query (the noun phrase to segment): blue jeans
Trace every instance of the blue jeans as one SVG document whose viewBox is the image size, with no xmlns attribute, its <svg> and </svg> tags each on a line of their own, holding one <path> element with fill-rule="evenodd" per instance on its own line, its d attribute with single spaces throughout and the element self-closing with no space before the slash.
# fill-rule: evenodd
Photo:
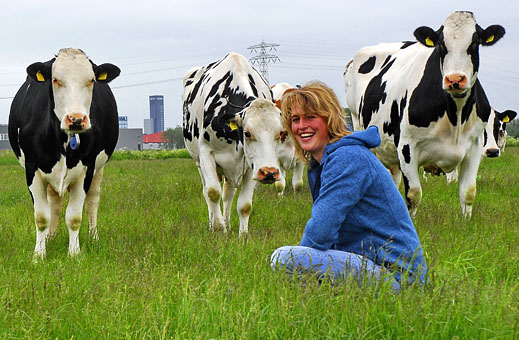
<svg viewBox="0 0 519 340">
<path fill-rule="evenodd" d="M 271 265 L 274 270 L 279 267 L 284 267 L 291 275 L 294 271 L 299 272 L 310 272 L 330 276 L 334 279 L 342 279 L 352 274 L 356 279 L 362 280 L 366 274 L 368 280 L 378 281 L 380 279 L 387 281 L 391 281 L 392 289 L 396 292 L 400 291 L 400 284 L 386 269 L 370 260 L 359 255 L 342 251 L 329 249 L 324 251 L 302 246 L 284 246 L 275 250 L 271 257 Z"/>
</svg>

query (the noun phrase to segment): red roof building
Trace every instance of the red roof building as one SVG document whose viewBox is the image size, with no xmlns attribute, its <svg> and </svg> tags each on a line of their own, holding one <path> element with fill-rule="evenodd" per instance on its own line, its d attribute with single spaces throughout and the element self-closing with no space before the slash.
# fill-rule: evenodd
<svg viewBox="0 0 519 340">
<path fill-rule="evenodd" d="M 143 135 L 143 143 L 162 143 L 166 141 L 163 138 L 163 132 L 158 132 L 156 133 Z"/>
</svg>

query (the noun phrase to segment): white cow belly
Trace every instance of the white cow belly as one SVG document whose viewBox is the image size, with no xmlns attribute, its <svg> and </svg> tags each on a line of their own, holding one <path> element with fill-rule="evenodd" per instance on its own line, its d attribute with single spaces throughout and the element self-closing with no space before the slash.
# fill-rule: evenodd
<svg viewBox="0 0 519 340">
<path fill-rule="evenodd" d="M 388 168 L 395 165 L 399 164 L 398 156 L 394 142 L 391 138 L 386 138 L 382 137 L 381 145 L 373 150 L 380 161 Z"/>
</svg>

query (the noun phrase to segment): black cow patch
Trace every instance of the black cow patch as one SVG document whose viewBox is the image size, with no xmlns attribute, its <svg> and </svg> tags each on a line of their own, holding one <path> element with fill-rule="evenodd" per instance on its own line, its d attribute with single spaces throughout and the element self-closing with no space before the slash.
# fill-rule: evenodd
<svg viewBox="0 0 519 340">
<path fill-rule="evenodd" d="M 440 67 L 440 58 L 438 52 L 433 51 L 426 64 L 423 76 L 418 85 L 414 90 L 411 95 L 409 103 L 409 124 L 418 127 L 429 127 L 431 123 L 439 120 L 445 113 L 449 109 L 452 113 L 449 117 L 450 122 L 455 126 L 457 123 L 456 113 L 457 109 L 456 104 L 452 98 L 441 88 L 442 78 Z"/>
<path fill-rule="evenodd" d="M 407 101 L 407 91 L 406 94 L 401 100 L 399 105 L 397 101 L 393 101 L 391 108 L 390 114 L 390 118 L 388 122 L 384 122 L 383 126 L 383 130 L 388 136 L 394 135 L 394 143 L 397 148 L 399 144 L 400 132 L 400 124 L 402 120 L 403 114 Z"/>
<path fill-rule="evenodd" d="M 413 45 L 414 44 L 418 42 L 414 41 L 404 41 L 402 47 L 401 45 L 401 49 L 404 49 L 408 47 Z"/>
<path fill-rule="evenodd" d="M 386 65 L 376 76 L 372 78 L 367 87 L 365 93 L 364 98 L 364 102 L 362 107 L 362 111 L 360 111 L 363 121 L 364 127 L 368 126 L 374 113 L 378 112 L 381 103 L 384 104 L 387 96 L 386 91 L 385 93 L 386 82 L 382 82 L 382 78 L 386 72 L 390 69 L 393 64 L 395 60 L 393 60 Z"/>
<path fill-rule="evenodd" d="M 369 73 L 373 70 L 376 63 L 376 57 L 374 56 L 372 56 L 359 67 L 358 73 L 364 74 L 368 74 Z"/>
<path fill-rule="evenodd" d="M 407 144 L 403 146 L 402 150 L 402 154 L 404 157 L 404 161 L 408 164 L 410 163 L 411 159 L 410 148 L 409 144 Z"/>
</svg>

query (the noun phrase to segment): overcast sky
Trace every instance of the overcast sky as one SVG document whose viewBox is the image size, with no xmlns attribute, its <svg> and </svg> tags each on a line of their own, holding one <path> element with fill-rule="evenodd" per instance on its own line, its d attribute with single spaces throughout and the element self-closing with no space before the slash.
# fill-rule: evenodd
<svg viewBox="0 0 519 340">
<path fill-rule="evenodd" d="M 280 44 L 271 54 L 279 56 L 280 62 L 269 64 L 269 83 L 287 82 L 293 85 L 319 79 L 333 88 L 345 107 L 345 95 L 342 75 L 346 64 L 359 48 L 381 42 L 395 42 L 414 39 L 413 30 L 420 26 L 428 26 L 436 30 L 450 13 L 457 10 L 470 10 L 475 14 L 477 22 L 484 28 L 492 24 L 500 24 L 507 30 L 504 38 L 493 46 L 480 49 L 480 65 L 479 78 L 492 105 L 499 110 L 510 109 L 519 110 L 519 0 L 478 1 L 474 0 L 396 1 L 322 0 L 318 1 L 266 0 L 262 1 L 232 0 L 150 0 L 146 1 L 120 0 L 60 1 L 55 0 L 33 1 L 3 1 L 2 7 L 0 62 L 0 124 L 7 124 L 12 98 L 26 77 L 25 68 L 33 62 L 50 60 L 62 47 L 74 47 L 82 49 L 97 64 L 109 62 L 121 67 L 121 75 L 110 84 L 118 103 L 119 114 L 127 116 L 131 128 L 143 127 L 143 120 L 149 117 L 149 95 L 164 95 L 165 107 L 165 127 L 174 127 L 182 124 L 182 77 L 189 68 L 206 64 L 221 58 L 231 51 L 238 52 L 249 58 L 256 56 L 246 48 L 263 42 Z"/>
</svg>

